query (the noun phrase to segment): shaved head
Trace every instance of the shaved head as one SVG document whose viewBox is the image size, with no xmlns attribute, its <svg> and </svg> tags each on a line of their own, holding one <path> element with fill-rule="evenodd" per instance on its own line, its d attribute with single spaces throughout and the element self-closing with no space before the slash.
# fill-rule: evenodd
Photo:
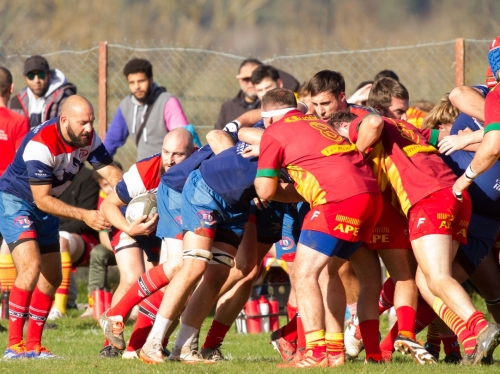
<svg viewBox="0 0 500 374">
<path fill-rule="evenodd" d="M 71 116 L 77 113 L 87 112 L 91 111 L 93 115 L 93 108 L 91 103 L 87 99 L 82 96 L 78 95 L 72 95 L 65 100 L 62 106 L 61 111 L 61 116 Z"/>
<path fill-rule="evenodd" d="M 94 112 L 91 103 L 84 97 L 78 95 L 74 95 L 67 98 L 63 104 L 61 110 L 60 121 L 62 134 L 64 138 L 75 146 L 81 148 L 85 147 L 89 142 L 91 133 L 93 132 Z"/>
<path fill-rule="evenodd" d="M 191 133 L 183 127 L 172 129 L 165 137 L 162 147 L 162 155 L 161 153 L 163 167 L 163 171 L 167 171 L 172 166 L 181 162 L 192 154 L 194 148 L 193 137 Z"/>
</svg>

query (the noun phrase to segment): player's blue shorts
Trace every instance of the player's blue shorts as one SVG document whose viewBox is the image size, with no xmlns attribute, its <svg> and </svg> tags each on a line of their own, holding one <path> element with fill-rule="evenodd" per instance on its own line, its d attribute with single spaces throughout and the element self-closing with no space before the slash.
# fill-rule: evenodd
<svg viewBox="0 0 500 374">
<path fill-rule="evenodd" d="M 296 204 L 286 204 L 283 220 L 282 232 L 280 240 L 275 243 L 276 257 L 278 259 L 289 262 L 293 262 L 295 258 L 296 246 L 299 238 L 304 217 L 310 209 L 309 205 L 310 204 L 303 202 Z"/>
<path fill-rule="evenodd" d="M 319 231 L 309 230 L 302 230 L 298 242 L 330 257 L 336 256 L 343 259 L 348 260 L 361 245 L 361 241 L 356 242 L 352 242 L 337 238 L 331 235 Z"/>
<path fill-rule="evenodd" d="M 237 248 L 241 241 L 244 232 L 244 228 L 249 218 L 249 202 L 240 206 L 232 206 L 228 204 L 213 190 L 206 184 L 199 170 L 192 171 L 187 180 L 182 193 L 182 202 L 181 207 L 183 232 L 190 231 L 198 235 L 205 236 L 211 238 L 215 241 L 226 243 Z"/>
<path fill-rule="evenodd" d="M 19 197 L 6 193 L 0 191 L 0 230 L 11 251 L 19 244 L 27 240 L 36 240 L 39 246 L 41 254 L 51 253 L 59 251 L 59 218 L 49 214 L 29 204 Z"/>
<path fill-rule="evenodd" d="M 468 230 L 466 245 L 460 245 L 456 258 L 469 275 L 471 276 L 492 249 L 496 238 L 500 228 L 500 222 L 499 220 L 472 213 Z"/>
<path fill-rule="evenodd" d="M 255 219 L 257 234 L 257 242 L 265 244 L 273 244 L 281 239 L 282 231 L 283 218 L 286 207 L 287 204 L 279 202 L 268 202 L 268 207 L 260 209 L 251 200 L 250 211 L 251 220 Z"/>
<path fill-rule="evenodd" d="M 157 205 L 159 217 L 159 221 L 157 226 L 156 235 L 160 238 L 182 239 L 182 221 L 181 210 L 182 194 L 172 189 L 163 183 L 160 183 L 157 194 Z"/>
</svg>

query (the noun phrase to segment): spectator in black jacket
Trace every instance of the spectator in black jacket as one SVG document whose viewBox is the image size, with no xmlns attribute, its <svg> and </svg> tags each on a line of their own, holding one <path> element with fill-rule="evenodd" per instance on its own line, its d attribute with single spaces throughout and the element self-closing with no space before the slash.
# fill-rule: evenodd
<svg viewBox="0 0 500 374">
<path fill-rule="evenodd" d="M 223 129 L 226 124 L 234 120 L 244 113 L 253 109 L 260 108 L 260 101 L 257 96 L 256 90 L 251 80 L 252 72 L 260 65 L 264 64 L 260 61 L 254 58 L 250 58 L 243 61 L 240 65 L 237 77 L 240 86 L 240 90 L 236 96 L 236 97 L 228 101 L 223 104 L 219 113 L 217 121 L 214 127 L 216 129 Z M 291 75 L 279 69 L 279 75 L 283 82 L 283 87 L 296 92 L 301 84 Z"/>
</svg>

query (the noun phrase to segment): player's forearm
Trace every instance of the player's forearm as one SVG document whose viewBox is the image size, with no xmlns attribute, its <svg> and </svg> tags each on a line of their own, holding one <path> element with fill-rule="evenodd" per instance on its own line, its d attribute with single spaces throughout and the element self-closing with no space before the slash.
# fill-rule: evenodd
<svg viewBox="0 0 500 374">
<path fill-rule="evenodd" d="M 364 152 L 370 147 L 378 140 L 381 135 L 382 131 L 384 127 L 384 123 L 382 117 L 375 115 L 369 115 L 363 120 L 359 129 L 358 135 L 358 139 L 356 141 L 356 146 L 360 152 Z"/>
<path fill-rule="evenodd" d="M 41 210 L 52 215 L 62 218 L 74 219 L 79 220 L 83 220 L 86 210 L 81 208 L 75 207 L 65 203 L 60 200 L 49 195 L 46 195 L 39 198 L 36 198 L 35 201 L 36 206 Z"/>
<path fill-rule="evenodd" d="M 261 113 L 260 109 L 255 109 L 244 113 L 237 118 L 236 120 L 240 122 L 241 127 L 250 127 L 262 119 Z"/>
<path fill-rule="evenodd" d="M 225 131 L 221 130 L 212 130 L 206 135 L 206 139 L 208 143 L 213 150 L 214 154 L 218 154 L 223 151 L 231 147 L 235 144 L 235 140 L 230 134 Z"/>
<path fill-rule="evenodd" d="M 242 141 L 249 144 L 260 144 L 261 139 L 263 134 L 263 130 L 258 128 L 242 128 L 238 133 L 238 139 Z"/>
<path fill-rule="evenodd" d="M 483 173 L 487 170 L 497 161 L 500 156 L 500 131 L 489 131 L 484 137 L 484 138 L 476 152 L 476 153 L 470 165 L 474 173 L 479 174 Z"/>
<path fill-rule="evenodd" d="M 452 104 L 458 109 L 462 112 L 470 116 L 475 118 L 480 121 L 484 121 L 484 104 L 485 100 L 481 93 L 473 87 L 465 86 L 460 86 L 455 88 L 450 92 L 449 99 Z"/>
<path fill-rule="evenodd" d="M 101 204 L 100 209 L 101 212 L 104 216 L 111 224 L 111 225 L 120 230 L 124 232 L 127 232 L 129 228 L 129 223 L 122 213 L 119 207 L 105 199 Z"/>
</svg>

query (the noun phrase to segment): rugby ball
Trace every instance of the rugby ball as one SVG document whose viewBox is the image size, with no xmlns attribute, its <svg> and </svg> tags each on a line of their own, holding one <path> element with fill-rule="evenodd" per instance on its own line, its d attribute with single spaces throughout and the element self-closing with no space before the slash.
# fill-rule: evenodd
<svg viewBox="0 0 500 374">
<path fill-rule="evenodd" d="M 148 216 L 146 222 L 150 220 L 158 211 L 157 208 L 157 204 L 156 195 L 148 192 L 137 196 L 131 200 L 126 209 L 125 218 L 131 223 L 139 218 L 144 215 Z"/>
</svg>

